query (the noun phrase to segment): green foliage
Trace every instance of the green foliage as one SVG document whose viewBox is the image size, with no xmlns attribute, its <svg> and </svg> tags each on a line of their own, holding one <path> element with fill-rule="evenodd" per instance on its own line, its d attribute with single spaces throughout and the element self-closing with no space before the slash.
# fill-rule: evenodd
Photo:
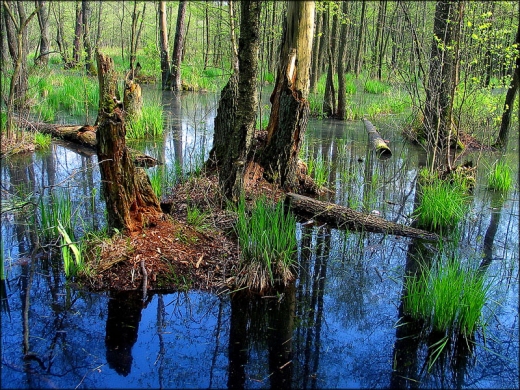
<svg viewBox="0 0 520 390">
<path fill-rule="evenodd" d="M 308 175 L 312 177 L 318 186 L 324 186 L 328 182 L 329 178 L 331 163 L 330 161 L 325 161 L 322 151 L 320 146 L 315 158 L 313 153 L 310 154 L 307 163 Z"/>
<path fill-rule="evenodd" d="M 38 148 L 44 150 L 49 148 L 51 144 L 52 140 L 52 138 L 50 134 L 45 134 L 40 132 L 36 132 L 34 135 L 34 141 Z"/>
<path fill-rule="evenodd" d="M 39 201 L 40 229 L 44 239 L 51 240 L 61 236 L 58 227 L 60 223 L 70 236 L 73 236 L 73 230 L 74 222 L 72 218 L 72 203 L 69 191 L 58 191 L 51 193 L 46 202 L 42 196 Z"/>
<path fill-rule="evenodd" d="M 58 220 L 58 224 L 57 228 L 60 234 L 61 250 L 64 263 L 64 270 L 67 277 L 73 276 L 77 275 L 79 271 L 85 268 L 85 266 L 81 252 L 81 247 L 78 247 L 71 239 L 69 235 L 65 229 Z"/>
<path fill-rule="evenodd" d="M 488 186 L 491 190 L 507 192 L 511 188 L 513 180 L 512 179 L 512 170 L 506 162 L 499 160 L 493 165 L 488 177 Z"/>
<path fill-rule="evenodd" d="M 196 230 L 200 231 L 204 231 L 208 229 L 210 225 L 207 222 L 209 217 L 209 213 L 201 211 L 199 208 L 195 207 L 188 206 L 187 211 L 187 215 L 186 220 L 187 224 L 193 226 Z"/>
<path fill-rule="evenodd" d="M 147 102 L 145 101 L 142 108 L 142 112 L 141 117 L 133 118 L 126 123 L 126 138 L 131 139 L 156 138 L 162 136 L 164 128 L 163 121 L 163 107 L 159 102 L 153 101 Z"/>
<path fill-rule="evenodd" d="M 405 279 L 407 293 L 404 297 L 404 309 L 406 313 L 417 319 L 424 319 L 431 330 L 459 334 L 470 336 L 476 331 L 478 326 L 485 325 L 481 319 L 482 310 L 487 300 L 490 291 L 491 283 L 485 279 L 483 274 L 474 269 L 468 262 L 463 262 L 455 257 L 445 259 L 441 258 L 435 259 L 431 268 L 423 266 L 419 275 L 410 276 Z"/>
<path fill-rule="evenodd" d="M 297 247 L 296 234 L 296 219 L 290 212 L 286 212 L 283 202 L 279 202 L 274 205 L 268 203 L 267 199 L 263 197 L 255 201 L 250 216 L 247 212 L 245 200 L 242 196 L 237 207 L 238 218 L 235 227 L 240 249 L 240 269 L 237 276 L 237 287 L 248 287 L 252 290 L 262 292 L 279 284 L 286 285 L 293 277 L 291 269 L 294 263 L 294 255 Z"/>
<path fill-rule="evenodd" d="M 390 87 L 386 84 L 378 80 L 372 80 L 370 79 L 365 82 L 364 87 L 364 91 L 369 93 L 376 94 L 382 94 L 388 91 Z"/>
<path fill-rule="evenodd" d="M 459 185 L 442 180 L 433 180 L 432 182 L 421 185 L 421 197 L 419 205 L 413 214 L 417 218 L 418 226 L 423 228 L 435 231 L 440 231 L 453 228 L 466 216 L 469 207 L 468 202 L 468 196 L 463 188 Z"/>
</svg>

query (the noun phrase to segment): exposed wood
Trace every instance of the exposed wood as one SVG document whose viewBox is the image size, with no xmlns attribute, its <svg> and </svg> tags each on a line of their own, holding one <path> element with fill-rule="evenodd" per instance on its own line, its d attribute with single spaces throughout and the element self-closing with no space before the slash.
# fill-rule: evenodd
<svg viewBox="0 0 520 390">
<path fill-rule="evenodd" d="M 52 124 L 41 122 L 35 122 L 22 118 L 16 118 L 15 124 L 20 128 L 32 131 L 38 131 L 45 134 L 49 134 L 54 137 L 82 145 L 85 147 L 95 150 L 97 143 L 96 133 L 97 131 L 97 126 L 64 125 Z M 129 149 L 135 166 L 147 168 L 162 164 L 161 162 L 153 157 L 143 154 L 133 149 Z"/>
<path fill-rule="evenodd" d="M 385 141 L 380 135 L 377 131 L 376 127 L 372 123 L 366 119 L 363 119 L 364 124 L 369 136 L 370 141 L 374 148 L 379 159 L 389 159 L 392 155 L 391 149 L 390 149 Z"/>
<path fill-rule="evenodd" d="M 375 215 L 362 213 L 347 207 L 321 201 L 293 193 L 287 193 L 285 202 L 286 201 L 294 212 L 302 216 L 325 222 L 331 226 L 336 228 L 389 234 L 435 241 L 439 239 L 438 235 L 434 233 L 389 221 Z"/>
<path fill-rule="evenodd" d="M 155 195 L 148 177 L 142 168 L 136 168 L 133 162 L 125 141 L 126 127 L 123 113 L 119 106 L 114 104 L 114 91 L 116 87 L 117 79 L 113 59 L 98 52 L 97 57 L 100 97 L 100 109 L 98 113 L 97 150 L 103 193 L 106 203 L 108 226 L 111 231 L 123 231 L 128 234 L 141 231 L 145 225 L 153 225 L 162 214 L 159 201 Z"/>
</svg>

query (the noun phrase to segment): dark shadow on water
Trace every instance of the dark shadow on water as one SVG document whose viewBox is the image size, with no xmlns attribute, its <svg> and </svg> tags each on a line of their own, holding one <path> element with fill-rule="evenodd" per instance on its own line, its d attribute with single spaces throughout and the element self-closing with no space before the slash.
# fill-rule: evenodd
<svg viewBox="0 0 520 390">
<path fill-rule="evenodd" d="M 132 348 L 137 341 L 139 325 L 143 308 L 142 291 L 134 291 L 110 292 L 108 306 L 105 343 L 106 349 L 106 358 L 110 368 L 114 369 L 120 375 L 126 376 L 130 373 L 133 361 L 132 352 Z"/>
</svg>

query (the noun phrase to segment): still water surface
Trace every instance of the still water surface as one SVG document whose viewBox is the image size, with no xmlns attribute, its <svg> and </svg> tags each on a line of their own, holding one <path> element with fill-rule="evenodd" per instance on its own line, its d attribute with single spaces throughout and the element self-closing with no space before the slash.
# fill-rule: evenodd
<svg viewBox="0 0 520 390">
<path fill-rule="evenodd" d="M 429 253 L 432 245 L 400 237 L 297 225 L 299 276 L 296 285 L 279 296 L 250 301 L 199 291 L 150 294 L 143 305 L 139 292 L 94 294 L 76 289 L 65 281 L 60 256 L 35 253 L 34 213 L 2 212 L 2 239 L 6 278 L 6 299 L 2 301 L 2 388 L 381 388 L 519 388 L 518 259 L 518 184 L 505 196 L 486 190 L 486 171 L 480 168 L 470 211 L 461 228 L 459 251 L 468 261 L 484 264 L 485 274 L 494 285 L 482 315 L 488 324 L 485 333 L 477 332 L 472 353 L 455 351 L 456 345 L 429 370 L 427 364 L 428 338 L 415 336 L 414 327 L 399 320 L 404 275 L 416 253 Z M 363 122 L 309 121 L 305 154 L 332 160 L 328 177 L 333 193 L 323 197 L 359 210 L 377 212 L 387 219 L 409 224 L 415 203 L 417 168 L 425 163 L 422 151 L 402 141 L 398 118 L 386 117 L 373 121 L 393 149 L 393 158 L 379 162 L 368 145 Z M 71 195 L 77 236 L 86 226 L 97 230 L 104 226 L 104 202 L 100 196 L 97 157 L 91 151 L 56 142 L 50 152 L 14 157 L 1 163 L 2 191 L 19 196 L 18 200 L 35 202 L 52 188 Z M 158 97 L 166 106 L 164 139 L 132 145 L 166 163 L 162 169 L 169 175 L 192 172 L 209 153 L 218 96 L 213 94 L 187 94 L 178 99 L 166 94 Z M 517 140 L 512 140 L 506 158 L 518 176 Z M 481 166 L 490 166 L 499 156 L 496 152 L 471 156 Z"/>
</svg>

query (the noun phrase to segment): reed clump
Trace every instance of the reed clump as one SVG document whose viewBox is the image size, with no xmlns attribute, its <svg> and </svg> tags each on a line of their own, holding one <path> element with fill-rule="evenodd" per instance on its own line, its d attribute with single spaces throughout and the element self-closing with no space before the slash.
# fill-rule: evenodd
<svg viewBox="0 0 520 390">
<path fill-rule="evenodd" d="M 456 227 L 461 220 L 465 217 L 469 208 L 469 197 L 463 186 L 460 185 L 456 182 L 452 182 L 435 178 L 430 178 L 421 184 L 421 193 L 420 202 L 414 213 L 416 219 L 419 227 L 434 231 L 448 231 Z"/>
<path fill-rule="evenodd" d="M 500 160 L 498 160 L 494 165 L 489 174 L 488 179 L 488 188 L 494 191 L 498 191 L 505 192 L 509 191 L 511 187 L 513 182 L 512 175 L 512 171 L 508 164 Z"/>
<path fill-rule="evenodd" d="M 296 231 L 296 221 L 294 216 L 285 209 L 283 202 L 270 204 L 264 196 L 255 201 L 250 212 L 246 211 L 246 200 L 242 197 L 236 208 L 238 218 L 235 225 L 240 251 L 240 262 L 235 284 L 239 288 L 248 288 L 253 291 L 262 293 L 270 289 L 288 285 L 294 278 L 293 270 L 294 264 L 294 257 L 297 248 Z"/>
</svg>

